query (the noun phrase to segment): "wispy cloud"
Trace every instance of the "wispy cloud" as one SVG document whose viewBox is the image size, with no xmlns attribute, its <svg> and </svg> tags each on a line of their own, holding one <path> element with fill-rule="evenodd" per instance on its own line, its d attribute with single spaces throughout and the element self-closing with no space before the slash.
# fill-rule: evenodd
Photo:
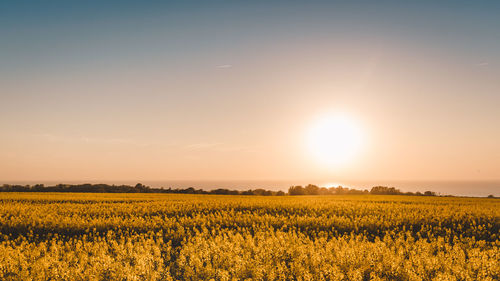
<svg viewBox="0 0 500 281">
<path fill-rule="evenodd" d="M 206 151 L 225 152 L 248 151 L 253 151 L 254 148 L 246 146 L 236 145 L 219 142 L 203 142 L 188 144 L 172 143 L 168 143 L 156 141 L 148 142 L 150 141 L 141 141 L 128 138 L 108 138 L 102 137 L 80 136 L 74 136 L 61 134 L 43 133 L 31 134 L 31 136 L 48 142 L 59 143 L 73 143 L 107 145 L 120 145 L 140 147 L 148 147 L 152 146 L 161 147 L 170 147 L 170 149 L 176 149 L 192 151 Z"/>
<path fill-rule="evenodd" d="M 489 62 L 480 62 L 475 65 L 477 66 L 488 66 L 489 64 Z"/>
<path fill-rule="evenodd" d="M 120 144 L 124 145 L 143 146 L 149 146 L 155 143 L 150 143 L 140 142 L 132 139 L 122 138 L 108 138 L 98 137 L 78 136 L 60 135 L 48 133 L 43 133 L 41 134 L 33 134 L 34 137 L 42 138 L 50 142 L 72 142 L 104 144 L 116 145 L 120 145 Z"/>
<path fill-rule="evenodd" d="M 216 66 L 216 68 L 223 69 L 231 68 L 234 66 L 231 64 L 224 64 Z"/>
<path fill-rule="evenodd" d="M 197 150 L 206 150 L 222 152 L 226 152 L 245 151 L 252 151 L 252 149 L 251 148 L 246 146 L 230 145 L 224 143 L 218 142 L 215 142 L 211 143 L 198 143 L 187 145 L 185 147 L 186 149 L 194 151 Z"/>
<path fill-rule="evenodd" d="M 122 144 L 139 145 L 139 143 L 135 141 L 130 139 L 120 138 L 105 138 L 85 137 L 79 137 L 78 139 L 85 142 L 90 143 L 98 143 L 117 144 Z"/>
<path fill-rule="evenodd" d="M 197 143 L 193 144 L 189 144 L 184 147 L 190 150 L 199 150 L 212 148 L 223 145 L 223 143 Z"/>
</svg>

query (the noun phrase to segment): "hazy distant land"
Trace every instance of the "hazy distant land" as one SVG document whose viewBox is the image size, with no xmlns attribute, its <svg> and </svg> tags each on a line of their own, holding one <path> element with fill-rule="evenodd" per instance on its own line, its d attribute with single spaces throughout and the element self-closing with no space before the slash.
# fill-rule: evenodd
<svg viewBox="0 0 500 281">
<path fill-rule="evenodd" d="M 121 185 L 134 185 L 139 182 L 153 188 L 185 188 L 192 187 L 196 189 L 211 190 L 220 188 L 234 190 L 262 189 L 276 191 L 287 191 L 290 186 L 300 185 L 305 186 L 311 183 L 323 187 L 335 187 L 340 186 L 363 190 L 369 190 L 374 186 L 384 186 L 395 187 L 405 192 L 414 192 L 430 190 L 438 194 L 443 195 L 483 197 L 489 195 L 500 196 L 500 180 L 484 181 L 399 181 L 395 180 L 367 181 L 324 181 L 312 180 L 294 181 L 276 180 L 272 181 L 258 180 L 240 180 L 242 181 L 221 180 L 217 181 L 213 180 L 201 181 L 203 180 L 171 180 L 159 181 L 137 180 L 106 180 L 98 181 L 94 180 L 70 181 L 0 181 L 1 184 L 20 184 L 24 185 L 28 184 L 33 185 L 37 184 L 54 185 L 62 183 L 71 184 L 94 183 L 99 183 Z"/>
</svg>

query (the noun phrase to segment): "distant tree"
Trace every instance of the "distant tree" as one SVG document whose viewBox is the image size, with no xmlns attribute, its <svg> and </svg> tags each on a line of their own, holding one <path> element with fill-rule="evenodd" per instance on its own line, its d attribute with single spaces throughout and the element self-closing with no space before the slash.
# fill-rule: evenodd
<svg viewBox="0 0 500 281">
<path fill-rule="evenodd" d="M 323 187 L 319 188 L 318 194 L 321 195 L 327 195 L 331 194 L 329 190 L 329 189 L 326 188 L 326 187 Z"/>
<path fill-rule="evenodd" d="M 229 190 L 225 189 L 216 189 L 209 192 L 212 194 L 216 194 L 227 195 L 229 194 Z"/>
<path fill-rule="evenodd" d="M 235 190 L 229 190 L 228 194 L 231 195 L 238 195 L 241 193 L 239 191 Z"/>
<path fill-rule="evenodd" d="M 334 194 L 339 195 L 344 194 L 346 193 L 348 189 L 346 188 L 341 187 L 343 186 L 340 186 L 336 187 L 330 187 L 329 190 L 331 194 Z"/>
<path fill-rule="evenodd" d="M 488 198 L 495 198 L 495 196 L 491 194 L 486 197 Z"/>
<path fill-rule="evenodd" d="M 272 191 L 261 189 L 256 189 L 252 191 L 253 193 L 253 195 L 266 196 L 270 196 L 272 195 Z"/>
<path fill-rule="evenodd" d="M 436 196 L 436 193 L 431 191 L 425 191 L 424 194 L 424 196 Z"/>
<path fill-rule="evenodd" d="M 305 193 L 309 195 L 319 195 L 319 192 L 320 188 L 318 186 L 310 184 L 309 184 L 303 189 L 305 189 Z"/>
<path fill-rule="evenodd" d="M 348 192 L 348 194 L 362 194 L 366 192 L 364 191 L 368 192 L 365 190 L 365 191 L 354 189 L 349 189 Z"/>
<path fill-rule="evenodd" d="M 387 190 L 387 187 L 383 186 L 375 186 L 374 188 L 373 186 L 370 192 L 372 194 L 385 194 Z"/>
<path fill-rule="evenodd" d="M 400 190 L 393 187 L 377 186 L 374 187 L 373 186 L 370 192 L 371 194 L 386 195 L 395 195 L 402 194 Z"/>
<path fill-rule="evenodd" d="M 137 183 L 135 186 L 136 189 L 141 190 L 145 187 L 142 183 Z"/>
<path fill-rule="evenodd" d="M 306 195 L 305 189 L 301 186 L 291 186 L 288 191 L 289 195 Z"/>
</svg>

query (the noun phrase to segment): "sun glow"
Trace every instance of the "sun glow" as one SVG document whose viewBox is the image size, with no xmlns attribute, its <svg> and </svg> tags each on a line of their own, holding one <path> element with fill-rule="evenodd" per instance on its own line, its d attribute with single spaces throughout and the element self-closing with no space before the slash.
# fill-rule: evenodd
<svg viewBox="0 0 500 281">
<path fill-rule="evenodd" d="M 334 166 L 344 165 L 353 160 L 360 152 L 363 142 L 363 136 L 361 128 L 353 119 L 343 115 L 329 115 L 321 117 L 312 125 L 308 133 L 308 138 L 307 143 L 310 154 L 323 165 Z"/>
</svg>

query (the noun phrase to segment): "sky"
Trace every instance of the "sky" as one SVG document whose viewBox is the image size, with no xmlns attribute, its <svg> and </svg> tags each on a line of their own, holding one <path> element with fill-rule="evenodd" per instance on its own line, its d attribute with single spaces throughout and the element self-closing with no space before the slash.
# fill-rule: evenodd
<svg viewBox="0 0 500 281">
<path fill-rule="evenodd" d="M 75 180 L 293 180 L 316 179 L 325 181 L 394 179 L 399 180 L 500 180 L 500 1 L 326 1 L 40 1 L 0 1 L 0 181 Z M 330 163 L 318 160 L 317 154 L 329 152 L 323 147 L 311 154 L 311 130 L 326 116 L 344 116 L 362 136 L 348 161 Z M 335 130 L 325 136 L 343 139 L 343 133 Z"/>
</svg>

